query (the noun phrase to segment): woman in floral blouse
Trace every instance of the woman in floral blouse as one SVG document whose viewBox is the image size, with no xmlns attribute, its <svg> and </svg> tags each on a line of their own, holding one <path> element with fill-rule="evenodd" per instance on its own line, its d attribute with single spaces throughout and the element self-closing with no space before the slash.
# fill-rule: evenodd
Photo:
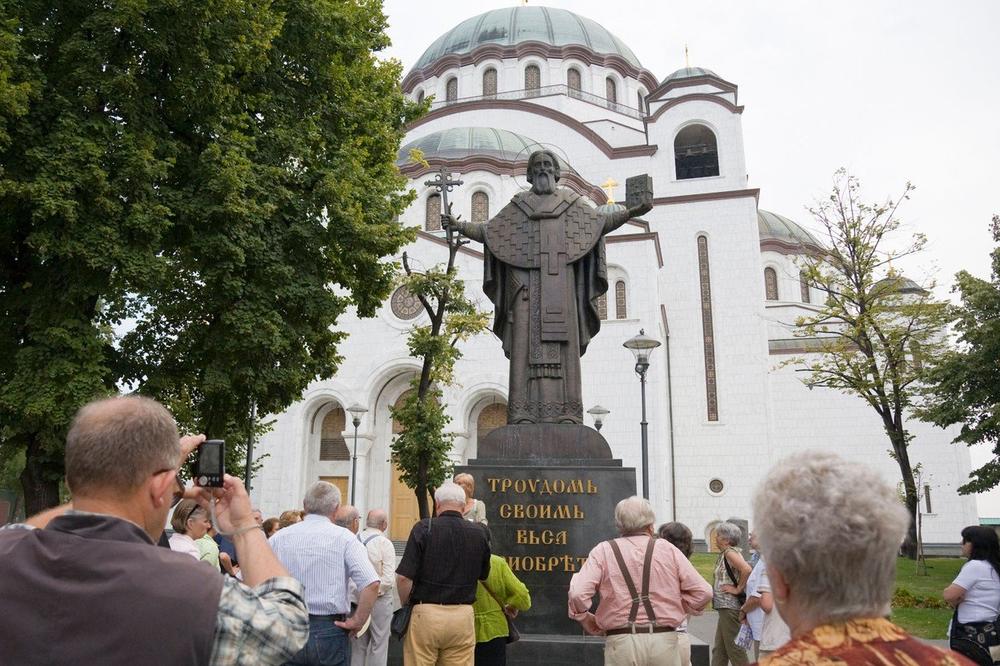
<svg viewBox="0 0 1000 666">
<path fill-rule="evenodd" d="M 807 451 L 786 459 L 773 468 L 755 495 L 753 508 L 762 554 L 767 562 L 772 594 L 780 613 L 791 630 L 792 640 L 759 662 L 763 666 L 971 666 L 964 657 L 917 640 L 888 620 L 895 575 L 896 554 L 910 519 L 894 491 L 875 470 L 825 452 Z"/>
</svg>

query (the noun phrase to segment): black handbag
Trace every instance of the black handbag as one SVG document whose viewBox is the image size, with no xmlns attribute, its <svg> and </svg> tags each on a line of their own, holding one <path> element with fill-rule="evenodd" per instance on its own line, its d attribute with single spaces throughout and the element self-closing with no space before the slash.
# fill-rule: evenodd
<svg viewBox="0 0 1000 666">
<path fill-rule="evenodd" d="M 394 611 L 392 617 L 390 624 L 390 632 L 396 639 L 402 641 L 408 629 L 412 612 L 412 605 L 407 604 Z"/>
<path fill-rule="evenodd" d="M 1000 625 L 996 620 L 988 622 L 959 623 L 957 609 L 953 615 L 950 639 L 950 648 L 981 666 L 992 666 L 1000 663 Z"/>
<path fill-rule="evenodd" d="M 521 636 L 519 631 L 509 615 L 507 614 L 506 607 L 488 585 L 481 580 L 480 583 L 498 604 L 506 620 L 508 630 L 508 634 L 506 638 L 506 643 L 512 643 L 520 640 Z"/>
</svg>

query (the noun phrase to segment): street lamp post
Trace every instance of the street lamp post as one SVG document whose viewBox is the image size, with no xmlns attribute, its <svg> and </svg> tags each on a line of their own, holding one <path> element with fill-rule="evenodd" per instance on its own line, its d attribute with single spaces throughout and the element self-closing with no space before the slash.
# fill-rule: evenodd
<svg viewBox="0 0 1000 666">
<path fill-rule="evenodd" d="M 601 429 L 605 418 L 611 411 L 600 405 L 596 405 L 586 412 L 593 417 L 595 429 L 599 432 Z"/>
<path fill-rule="evenodd" d="M 352 421 L 354 428 L 354 443 L 352 459 L 351 484 L 351 488 L 350 501 L 351 505 L 355 505 L 356 485 L 356 477 L 358 430 L 361 420 L 361 416 L 369 410 L 359 404 L 356 403 L 347 409 L 352 415 Z"/>
<path fill-rule="evenodd" d="M 646 395 L 645 391 L 646 375 L 649 365 L 649 358 L 652 351 L 661 344 L 658 340 L 645 335 L 641 328 L 638 335 L 626 341 L 623 345 L 635 355 L 635 372 L 639 375 L 641 388 L 641 407 L 642 411 L 641 430 L 642 486 L 643 497 L 649 500 L 648 461 L 648 428 L 646 412 Z"/>
</svg>

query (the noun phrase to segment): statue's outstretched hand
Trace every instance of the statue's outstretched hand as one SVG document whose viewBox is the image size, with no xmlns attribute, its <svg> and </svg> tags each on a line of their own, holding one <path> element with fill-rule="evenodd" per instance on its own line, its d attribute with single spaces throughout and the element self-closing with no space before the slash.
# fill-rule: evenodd
<svg viewBox="0 0 1000 666">
<path fill-rule="evenodd" d="M 629 219 L 639 217 L 649 212 L 653 207 L 652 200 L 648 201 L 644 201 L 628 209 Z"/>
<path fill-rule="evenodd" d="M 461 215 L 453 215 L 452 210 L 453 204 L 449 202 L 448 207 L 448 211 L 441 214 L 441 223 L 442 229 L 456 232 L 460 232 L 460 221 Z"/>
</svg>

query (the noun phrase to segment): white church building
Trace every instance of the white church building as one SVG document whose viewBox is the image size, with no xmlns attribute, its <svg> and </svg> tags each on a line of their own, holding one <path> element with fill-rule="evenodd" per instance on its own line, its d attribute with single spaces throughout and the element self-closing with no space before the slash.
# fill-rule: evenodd
<svg viewBox="0 0 1000 666">
<path fill-rule="evenodd" d="M 653 352 L 647 379 L 650 494 L 659 521 L 680 520 L 703 540 L 715 522 L 731 517 L 750 519 L 752 491 L 772 464 L 790 453 L 809 448 L 829 450 L 872 465 L 894 484 L 900 476 L 878 416 L 858 398 L 803 385 L 802 374 L 780 364 L 810 351 L 809 341 L 794 338 L 792 322 L 815 307 L 820 294 L 799 279 L 799 259 L 820 245 L 806 229 L 784 216 L 758 208 L 760 186 L 748 182 L 738 87 L 709 69 L 687 67 L 660 79 L 643 67 L 629 47 L 598 23 L 563 9 L 521 6 L 496 9 L 463 21 L 432 43 L 402 81 L 405 93 L 414 99 L 433 97 L 431 111 L 408 128 L 398 164 L 418 196 L 399 220 L 421 230 L 406 251 L 415 267 L 442 264 L 448 256 L 440 226 L 440 196 L 425 184 L 442 165 L 464 182 L 448 195 L 463 220 L 485 222 L 527 185 L 524 175 L 528 154 L 539 147 L 552 148 L 564 163 L 561 185 L 577 191 L 597 206 L 624 199 L 625 179 L 649 173 L 654 185 L 654 209 L 606 237 L 609 291 L 599 305 L 604 321 L 582 360 L 584 409 L 599 405 L 608 409 L 601 432 L 626 467 L 640 468 L 640 387 L 632 355 L 622 344 L 642 330 L 664 344 Z M 395 428 L 389 413 L 420 366 L 405 346 L 409 328 L 427 322 L 421 307 L 403 290 L 397 290 L 373 319 L 345 316 L 338 325 L 350 334 L 340 348 L 344 360 L 335 377 L 313 383 L 294 406 L 278 416 L 257 450 L 270 455 L 253 483 L 253 498 L 268 516 L 300 505 L 304 489 L 317 478 L 330 480 L 351 496 L 352 458 L 356 445 L 355 504 L 363 511 L 381 506 L 390 512 L 392 539 L 405 539 L 416 516 L 413 492 L 398 482 L 389 454 Z M 444 390 L 457 465 L 476 457 L 478 440 L 505 421 L 508 365 L 498 340 L 488 330 L 466 344 L 456 370 L 457 384 Z M 971 469 L 968 448 L 950 443 L 955 434 L 912 421 L 911 461 L 922 464 L 924 542 L 932 547 L 956 544 L 963 526 L 978 523 L 975 498 L 956 494 Z M 474 242 L 462 249 L 456 262 L 470 294 L 492 311 L 482 291 L 482 247 Z M 409 159 L 411 148 L 420 148 L 430 167 Z M 357 430 L 347 408 L 364 407 Z M 476 493 L 489 503 L 488 488 Z"/>
</svg>

